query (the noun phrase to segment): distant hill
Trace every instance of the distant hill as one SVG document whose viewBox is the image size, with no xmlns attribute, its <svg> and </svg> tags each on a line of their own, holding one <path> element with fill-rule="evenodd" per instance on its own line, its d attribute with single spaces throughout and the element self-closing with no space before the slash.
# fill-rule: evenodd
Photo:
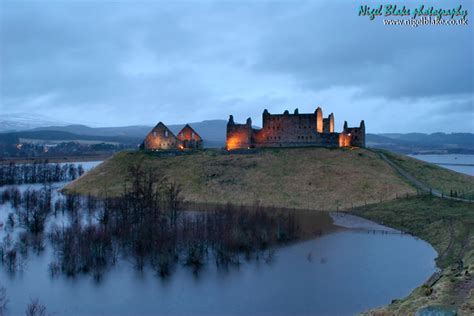
<svg viewBox="0 0 474 316">
<path fill-rule="evenodd" d="M 113 127 L 101 127 L 97 128 L 89 127 L 85 125 L 67 125 L 65 126 L 55 126 L 41 127 L 30 130 L 30 132 L 49 131 L 57 131 L 66 132 L 78 135 L 97 136 L 120 136 L 131 137 L 144 138 L 146 134 L 150 131 L 151 127 L 149 126 L 135 126 Z"/>
<path fill-rule="evenodd" d="M 367 146 L 375 148 L 380 148 L 402 153 L 469 153 L 474 154 L 474 134 L 470 133 L 435 133 L 431 134 L 417 133 L 408 133 L 404 134 L 398 133 L 369 134 L 367 136 Z M 77 139 L 111 141 L 130 143 L 140 143 L 153 126 L 139 125 L 134 126 L 112 127 L 89 127 L 85 125 L 56 125 L 52 126 L 44 126 L 20 132 L 16 132 L 12 135 L 22 135 L 23 138 L 46 139 Z M 203 137 L 205 147 L 212 148 L 224 147 L 225 143 L 227 120 L 206 120 L 199 122 L 194 122 L 188 123 Z M 176 124 L 168 126 L 176 135 L 185 124 Z M 58 132 L 63 132 L 69 134 L 59 134 Z M 56 132 L 51 134 L 44 132 Z M 6 137 L 0 135 L 0 139 Z"/>
<path fill-rule="evenodd" d="M 69 123 L 60 121 L 50 117 L 41 115 L 34 115 L 26 113 L 18 113 L 14 114 L 0 114 L 0 132 L 12 132 L 26 130 L 41 127 L 56 125 L 61 126 L 70 124 Z"/>
<path fill-rule="evenodd" d="M 82 140 L 85 141 L 94 141 L 111 142 L 125 144 L 136 144 L 140 142 L 141 138 L 136 137 L 120 136 L 108 136 L 86 135 L 79 135 L 67 132 L 62 131 L 48 130 L 40 130 L 38 131 L 26 131 L 6 133 L 0 133 L 0 143 L 19 143 L 21 139 L 35 140 L 52 141 L 63 141 L 65 142 Z"/>
<path fill-rule="evenodd" d="M 227 120 L 204 120 L 206 121 L 199 122 L 189 123 L 201 136 L 204 140 L 221 143 L 223 145 L 225 144 L 226 136 L 226 132 Z M 175 134 L 179 132 L 179 130 L 183 128 L 185 124 L 181 124 L 177 125 L 169 125 L 169 127 Z"/>
<path fill-rule="evenodd" d="M 47 131 L 57 131 L 70 133 L 83 136 L 110 137 L 125 137 L 131 139 L 138 139 L 139 144 L 153 127 L 154 126 L 135 126 L 113 127 L 106 127 L 94 128 L 83 125 L 69 125 L 65 126 L 57 126 L 41 127 L 30 130 L 27 132 L 35 133 Z M 188 123 L 199 133 L 204 140 L 206 147 L 221 147 L 225 145 L 226 131 L 227 120 L 206 120 L 201 122 Z M 172 132 L 176 134 L 186 125 L 184 124 L 177 124 L 173 125 L 168 125 Z"/>
<path fill-rule="evenodd" d="M 431 134 L 415 133 L 399 134 L 401 133 L 387 133 L 385 134 L 367 134 L 366 142 L 369 147 L 385 149 L 401 153 L 459 153 L 474 154 L 474 134 L 470 133 L 435 133 Z"/>
<path fill-rule="evenodd" d="M 474 146 L 474 134 L 468 133 L 452 133 L 448 134 L 439 132 L 437 133 L 428 134 L 418 133 L 408 133 L 404 134 L 396 133 L 389 133 L 379 134 L 382 136 L 403 141 L 417 143 L 423 143 L 429 145 L 436 145 L 441 143 L 446 144 Z"/>
</svg>

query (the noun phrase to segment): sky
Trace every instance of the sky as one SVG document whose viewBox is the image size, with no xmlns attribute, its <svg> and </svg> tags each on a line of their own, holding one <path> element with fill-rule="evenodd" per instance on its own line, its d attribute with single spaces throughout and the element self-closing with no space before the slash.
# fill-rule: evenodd
<svg viewBox="0 0 474 316">
<path fill-rule="evenodd" d="M 386 2 L 374 1 L 188 1 L 184 2 L 138 1 L 0 1 L 0 114 L 24 113 L 47 116 L 58 121 L 98 126 L 152 125 L 162 121 L 168 124 L 195 122 L 210 119 L 227 119 L 231 113 L 237 122 L 244 122 L 250 115 L 255 125 L 261 124 L 261 114 L 265 108 L 271 113 L 281 113 L 285 110 L 311 113 L 320 105 L 325 116 L 334 112 L 336 131 L 341 130 L 344 120 L 356 127 L 364 118 L 368 132 L 474 132 L 474 30 L 470 19 L 474 6 L 471 1 L 406 1 L 397 3 L 413 9 L 423 4 L 448 9 L 461 5 L 468 10 L 468 26 L 425 25 L 420 27 L 383 25 L 383 16 L 372 20 L 359 14 L 361 3 L 376 7 Z"/>
</svg>

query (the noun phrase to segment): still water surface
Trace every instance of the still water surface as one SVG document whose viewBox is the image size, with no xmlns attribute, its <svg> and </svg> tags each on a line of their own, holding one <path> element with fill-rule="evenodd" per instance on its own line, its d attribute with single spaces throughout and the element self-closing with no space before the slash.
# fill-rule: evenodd
<svg viewBox="0 0 474 316">
<path fill-rule="evenodd" d="M 429 277 L 435 270 L 434 260 L 437 254 L 431 246 L 423 241 L 377 224 L 349 215 L 320 213 L 321 223 L 331 215 L 333 220 L 332 227 L 320 237 L 278 248 L 272 261 L 245 261 L 238 267 L 219 269 L 210 263 L 197 275 L 190 269 L 180 266 L 168 279 L 162 279 L 149 269 L 138 273 L 131 262 L 121 261 L 107 272 L 99 282 L 89 275 L 70 278 L 63 276 L 51 277 L 48 268 L 51 258 L 51 251 L 48 247 L 41 255 L 30 254 L 23 270 L 12 275 L 0 266 L 0 283 L 6 287 L 9 300 L 7 315 L 22 315 L 31 298 L 38 298 L 53 315 L 352 315 L 371 308 L 389 303 L 392 299 L 403 297 Z M 9 211 L 3 205 L 0 210 L 2 216 Z"/>
<path fill-rule="evenodd" d="M 431 154 L 422 154 L 418 155 L 408 155 L 417 159 L 436 164 L 440 166 L 457 172 L 466 174 L 474 176 L 474 155 L 450 154 L 439 155 Z"/>
</svg>

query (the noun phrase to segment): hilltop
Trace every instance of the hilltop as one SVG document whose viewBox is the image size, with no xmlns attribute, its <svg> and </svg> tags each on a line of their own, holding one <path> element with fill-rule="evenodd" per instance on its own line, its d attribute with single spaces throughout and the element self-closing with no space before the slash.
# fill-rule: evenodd
<svg viewBox="0 0 474 316">
<path fill-rule="evenodd" d="M 128 167 L 140 163 L 146 168 L 152 168 L 163 173 L 172 181 L 181 185 L 183 196 L 186 202 L 223 204 L 228 203 L 250 205 L 257 203 L 266 206 L 284 207 L 302 209 L 341 209 L 383 201 L 416 193 L 416 189 L 402 178 L 391 166 L 381 159 L 378 153 L 365 149 L 285 148 L 232 153 L 216 150 L 211 150 L 175 156 L 150 154 L 139 151 L 118 153 L 81 178 L 67 186 L 65 190 L 72 193 L 98 195 L 120 195 L 127 178 Z M 416 161 L 416 167 L 425 166 L 431 183 L 447 185 L 442 181 L 449 173 L 450 181 L 463 188 L 474 187 L 474 178 L 443 169 L 427 163 Z M 439 171 L 441 180 L 436 179 Z"/>
</svg>

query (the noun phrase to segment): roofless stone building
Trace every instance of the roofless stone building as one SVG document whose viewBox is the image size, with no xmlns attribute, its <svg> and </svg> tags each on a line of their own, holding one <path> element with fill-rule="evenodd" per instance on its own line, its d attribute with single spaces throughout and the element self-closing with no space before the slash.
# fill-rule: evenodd
<svg viewBox="0 0 474 316">
<path fill-rule="evenodd" d="M 176 137 L 172 132 L 166 125 L 161 122 L 159 122 L 147 135 L 142 145 L 145 150 L 162 150 L 185 149 L 202 149 L 202 143 L 203 141 L 201 137 L 191 126 L 187 124 L 178 134 Z"/>
<path fill-rule="evenodd" d="M 261 129 L 256 129 L 252 127 L 252 123 L 249 117 L 245 124 L 236 124 L 231 114 L 227 126 L 226 148 L 229 150 L 248 148 L 271 147 L 290 147 L 309 146 L 332 147 L 346 147 L 350 146 L 365 147 L 365 122 L 362 120 L 359 127 L 349 127 L 345 121 L 342 133 L 334 132 L 334 115 L 331 113 L 327 118 L 323 118 L 322 108 L 318 107 L 314 113 L 304 114 L 299 114 L 297 108 L 292 115 L 287 110 L 282 114 L 271 114 L 265 109 L 263 113 L 263 125 Z"/>
<path fill-rule="evenodd" d="M 263 125 L 261 129 L 253 128 L 249 117 L 244 125 L 235 123 L 231 114 L 227 124 L 226 143 L 227 150 L 269 147 L 309 147 L 313 146 L 326 147 L 365 147 L 365 124 L 363 119 L 358 127 L 349 127 L 345 120 L 342 132 L 335 132 L 334 116 L 332 112 L 327 118 L 323 118 L 322 108 L 318 107 L 314 113 L 308 113 L 300 114 L 296 108 L 292 115 L 287 109 L 283 114 L 271 114 L 265 109 L 262 117 Z M 147 150 L 170 150 L 203 149 L 203 138 L 187 123 L 176 136 L 160 121 L 147 135 L 141 147 Z"/>
<path fill-rule="evenodd" d="M 182 146 L 179 148 L 186 149 L 186 148 L 193 149 L 202 149 L 202 145 L 203 141 L 200 135 L 197 133 L 195 131 L 189 124 L 185 124 L 187 125 L 179 132 L 177 137 L 180 142 L 181 142 L 180 146 Z"/>
</svg>

